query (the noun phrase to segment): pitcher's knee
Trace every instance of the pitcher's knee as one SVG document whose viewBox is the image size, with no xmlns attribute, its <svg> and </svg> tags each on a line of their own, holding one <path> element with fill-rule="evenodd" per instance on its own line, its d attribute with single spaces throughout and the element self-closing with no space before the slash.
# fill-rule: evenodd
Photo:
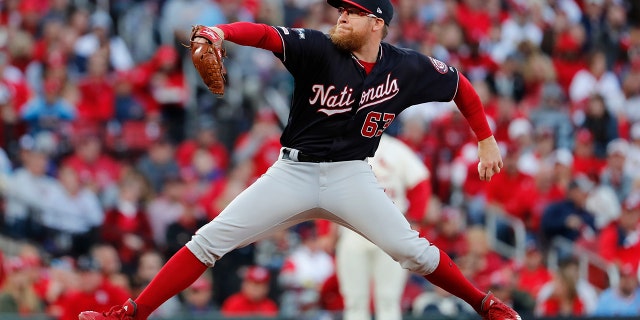
<svg viewBox="0 0 640 320">
<path fill-rule="evenodd" d="M 440 257 L 440 250 L 436 246 L 430 245 L 426 245 L 423 249 L 412 255 L 408 255 L 398 260 L 403 268 L 407 269 L 413 272 L 420 274 L 429 274 L 433 272 L 437 267 L 439 263 Z"/>
<path fill-rule="evenodd" d="M 215 263 L 220 257 L 222 255 L 218 255 L 213 252 L 213 247 L 209 241 L 204 237 L 197 233 L 185 245 L 200 261 L 209 267 L 213 267 Z"/>
</svg>

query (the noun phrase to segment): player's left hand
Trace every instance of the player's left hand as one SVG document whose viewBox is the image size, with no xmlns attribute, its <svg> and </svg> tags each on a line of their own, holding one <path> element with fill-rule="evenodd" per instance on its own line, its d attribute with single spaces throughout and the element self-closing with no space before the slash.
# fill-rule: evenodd
<svg viewBox="0 0 640 320">
<path fill-rule="evenodd" d="M 491 136 L 487 138 L 478 142 L 478 158 L 479 156 L 478 170 L 480 179 L 484 181 L 490 181 L 492 176 L 500 172 L 500 171 L 503 166 L 503 162 L 501 156 L 500 150 L 496 141 L 494 137 Z"/>
</svg>

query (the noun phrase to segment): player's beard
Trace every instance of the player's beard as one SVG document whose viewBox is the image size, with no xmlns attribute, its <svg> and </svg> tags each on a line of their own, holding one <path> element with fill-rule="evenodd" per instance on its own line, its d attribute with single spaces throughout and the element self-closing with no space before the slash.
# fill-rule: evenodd
<svg viewBox="0 0 640 320">
<path fill-rule="evenodd" d="M 329 31 L 329 35 L 331 40 L 338 49 L 350 52 L 353 52 L 358 50 L 364 46 L 367 40 L 366 36 L 365 31 L 357 32 L 352 29 L 351 28 L 351 32 L 344 33 L 340 33 L 336 32 L 337 25 L 332 27 Z"/>
</svg>

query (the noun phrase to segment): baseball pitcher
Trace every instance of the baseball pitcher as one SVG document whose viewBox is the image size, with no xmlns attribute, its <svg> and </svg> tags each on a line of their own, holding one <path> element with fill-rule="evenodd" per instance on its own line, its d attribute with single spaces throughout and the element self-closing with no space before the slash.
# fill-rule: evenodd
<svg viewBox="0 0 640 320">
<path fill-rule="evenodd" d="M 328 0 L 328 4 L 336 8 L 336 23 L 328 35 L 312 29 L 293 28 L 243 22 L 207 27 L 201 26 L 194 28 L 191 38 L 192 58 L 204 81 L 219 95 L 221 83 L 220 59 L 225 55 L 220 48 L 226 40 L 271 51 L 294 77 L 295 84 L 288 121 L 281 136 L 282 149 L 279 159 L 255 182 L 237 197 L 213 220 L 197 231 L 190 241 L 170 259 L 158 274 L 135 300 L 129 300 L 105 312 L 87 311 L 79 315 L 80 320 L 105 319 L 144 319 L 163 302 L 187 287 L 228 252 L 256 241 L 274 232 L 311 219 L 324 218 L 357 232 L 379 247 L 406 269 L 424 276 L 429 281 L 467 302 L 485 319 L 495 320 L 520 319 L 516 312 L 487 292 L 482 292 L 471 284 L 447 255 L 413 230 L 402 212 L 385 194 L 366 159 L 374 155 L 384 131 L 406 107 L 426 102 L 454 100 L 478 138 L 479 178 L 486 181 L 499 172 L 502 165 L 499 149 L 487 122 L 480 99 L 468 80 L 453 67 L 412 50 L 399 48 L 384 42 L 393 14 L 393 8 L 390 0 Z"/>
</svg>

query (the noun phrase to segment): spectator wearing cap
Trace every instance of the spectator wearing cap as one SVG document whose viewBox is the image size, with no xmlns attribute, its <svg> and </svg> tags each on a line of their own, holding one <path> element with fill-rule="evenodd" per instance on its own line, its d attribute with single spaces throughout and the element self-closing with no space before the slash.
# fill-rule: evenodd
<svg viewBox="0 0 640 320">
<path fill-rule="evenodd" d="M 608 143 L 606 153 L 607 153 L 606 164 L 600 175 L 600 184 L 611 187 L 615 192 L 620 202 L 623 202 L 627 197 L 633 187 L 633 179 L 625 170 L 625 164 L 627 155 L 629 148 L 629 144 L 626 140 L 619 138 Z"/>
<path fill-rule="evenodd" d="M 30 133 L 35 134 L 42 131 L 48 131 L 60 134 L 62 133 L 62 124 L 71 122 L 77 117 L 75 109 L 69 102 L 62 98 L 62 84 L 59 80 L 51 78 L 44 81 L 43 92 L 30 100 L 21 108 L 20 115 L 21 119 L 26 122 Z"/>
<path fill-rule="evenodd" d="M 0 190 L 5 198 L 4 227 L 5 234 L 18 239 L 34 239 L 41 236 L 38 222 L 41 206 L 41 195 L 50 193 L 53 189 L 58 187 L 58 182 L 47 174 L 50 156 L 46 147 L 42 142 L 29 135 L 25 135 L 20 139 L 21 157 L 22 167 L 15 170 L 11 175 L 3 176 L 0 185 Z"/>
<path fill-rule="evenodd" d="M 81 36 L 76 42 L 74 50 L 76 55 L 77 62 L 83 72 L 88 69 L 87 60 L 95 53 L 100 51 L 108 55 L 109 67 L 119 71 L 131 69 L 134 65 L 133 59 L 126 44 L 120 36 L 113 34 L 113 21 L 107 12 L 99 10 L 90 15 L 89 19 L 90 27 L 90 32 Z"/>
<path fill-rule="evenodd" d="M 533 176 L 538 168 L 539 162 L 535 154 L 534 131 L 532 124 L 527 118 L 516 118 L 509 123 L 508 130 L 508 143 L 514 143 L 520 147 L 521 153 L 518 162 L 518 167 L 519 171 Z"/>
<path fill-rule="evenodd" d="M 606 147 L 610 141 L 618 138 L 618 122 L 615 114 L 611 113 L 606 107 L 606 101 L 602 95 L 598 94 L 592 94 L 586 102 L 586 107 L 584 113 L 585 118 L 578 126 L 589 130 L 593 136 L 594 147 L 595 155 L 603 160 L 606 156 Z"/>
<path fill-rule="evenodd" d="M 34 280 L 29 275 L 29 262 L 22 258 L 18 257 L 8 257 L 4 259 L 4 265 L 0 265 L 6 274 L 6 278 L 2 284 L 0 291 L 0 314 L 5 313 L 18 315 L 23 317 L 36 315 L 44 311 L 44 302 L 36 293 L 34 289 Z"/>
<path fill-rule="evenodd" d="M 590 191 L 594 188 L 594 183 L 586 177 L 582 176 L 578 176 L 570 182 L 565 198 L 557 202 L 551 203 L 544 211 L 541 222 L 541 232 L 545 245 L 550 244 L 557 236 L 573 242 L 577 241 L 582 237 L 591 237 L 596 229 L 594 216 L 586 210 L 586 201 Z"/>
<path fill-rule="evenodd" d="M 258 266 L 250 266 L 245 272 L 239 292 L 228 297 L 222 304 L 221 311 L 225 316 L 254 316 L 273 317 L 278 314 L 278 307 L 276 303 L 268 297 L 270 276 L 268 269 Z"/>
<path fill-rule="evenodd" d="M 463 212 L 459 209 L 452 207 L 444 207 L 440 210 L 435 210 L 440 217 L 436 219 L 436 224 L 433 229 L 423 233 L 424 235 L 429 237 L 430 242 L 445 252 L 454 259 L 466 253 L 467 247 L 466 228 Z"/>
<path fill-rule="evenodd" d="M 555 82 L 549 82 L 542 85 L 540 105 L 531 111 L 529 118 L 534 127 L 544 127 L 548 128 L 554 132 L 555 142 L 556 147 L 561 148 L 573 148 L 573 131 L 572 122 L 567 111 L 568 107 L 566 101 L 566 97 L 559 84 Z"/>
<path fill-rule="evenodd" d="M 183 308 L 185 313 L 190 316 L 208 316 L 213 312 L 219 310 L 218 306 L 214 303 L 212 298 L 214 294 L 212 280 L 210 274 L 206 273 L 201 276 L 186 289 L 182 293 L 183 301 L 184 299 Z"/>
<path fill-rule="evenodd" d="M 180 143 L 185 139 L 186 131 L 185 125 L 187 118 L 187 113 L 185 109 L 190 95 L 190 89 L 187 83 L 186 77 L 181 65 L 178 52 L 173 46 L 164 45 L 158 48 L 154 57 L 155 67 L 152 71 L 149 81 L 146 85 L 152 100 L 160 114 L 168 135 L 173 143 Z"/>
<path fill-rule="evenodd" d="M 582 174 L 587 176 L 593 180 L 599 179 L 600 174 L 606 163 L 603 159 L 598 158 L 595 153 L 595 144 L 593 139 L 593 135 L 587 128 L 579 128 L 575 135 L 575 146 L 573 152 L 574 157 L 573 166 L 573 171 L 574 175 Z"/>
<path fill-rule="evenodd" d="M 144 155 L 136 162 L 136 168 L 142 173 L 149 183 L 154 193 L 160 193 L 165 182 L 169 178 L 179 176 L 179 167 L 174 157 L 175 155 L 175 146 L 165 137 L 160 137 L 153 141 Z"/>
<path fill-rule="evenodd" d="M 102 312 L 108 311 L 111 306 L 127 300 L 130 293 L 123 289 L 112 284 L 108 279 L 104 278 L 101 272 L 100 266 L 97 261 L 89 256 L 80 256 L 76 262 L 76 268 L 79 278 L 79 286 L 77 291 L 67 294 L 61 304 L 62 314 L 58 320 L 77 320 L 79 313 L 88 308 Z"/>
<path fill-rule="evenodd" d="M 601 293 L 598 299 L 597 305 L 593 315 L 600 317 L 635 317 L 640 316 L 640 289 L 636 261 L 636 264 L 624 264 L 619 269 L 620 279 L 618 287 L 609 287 Z"/>
<path fill-rule="evenodd" d="M 602 230 L 598 239 L 598 253 L 606 260 L 621 266 L 630 263 L 636 266 L 640 260 L 640 192 L 636 191 L 628 196 L 622 204 L 622 209 L 619 217 L 608 225 Z"/>
<path fill-rule="evenodd" d="M 640 179 L 640 122 L 636 122 L 631 126 L 630 131 L 630 141 L 625 164 L 625 171 L 631 176 L 634 181 Z"/>
<path fill-rule="evenodd" d="M 548 268 L 545 266 L 544 254 L 537 243 L 537 240 L 529 239 L 526 244 L 525 250 L 526 250 L 524 259 L 521 264 L 517 263 L 513 266 L 516 273 L 516 285 L 518 289 L 526 292 L 533 297 L 537 297 L 541 288 L 552 279 L 552 275 Z"/>
</svg>

